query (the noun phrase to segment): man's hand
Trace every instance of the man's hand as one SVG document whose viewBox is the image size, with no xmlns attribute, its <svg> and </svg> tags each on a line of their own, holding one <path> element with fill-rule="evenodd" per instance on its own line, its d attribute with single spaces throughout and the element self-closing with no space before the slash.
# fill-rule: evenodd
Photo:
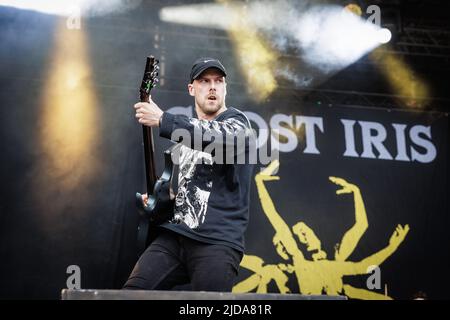
<svg viewBox="0 0 450 320">
<path fill-rule="evenodd" d="M 146 193 L 141 195 L 142 197 L 143 204 L 146 206 L 148 201 L 148 196 Z"/>
<path fill-rule="evenodd" d="M 154 127 L 158 127 L 160 119 L 162 116 L 163 112 L 152 100 L 150 95 L 148 103 L 143 102 L 135 103 L 134 108 L 136 113 L 135 116 L 138 120 L 139 123 L 147 126 Z"/>
</svg>

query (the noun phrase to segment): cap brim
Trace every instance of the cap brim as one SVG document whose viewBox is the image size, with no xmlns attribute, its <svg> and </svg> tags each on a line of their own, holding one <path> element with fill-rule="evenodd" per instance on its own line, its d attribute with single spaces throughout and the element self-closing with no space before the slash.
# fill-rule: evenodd
<svg viewBox="0 0 450 320">
<path fill-rule="evenodd" d="M 202 73 L 208 69 L 214 68 L 218 70 L 226 77 L 226 72 L 218 65 L 204 65 L 206 66 L 202 66 L 193 76 L 191 80 L 194 80 L 198 78 Z"/>
</svg>

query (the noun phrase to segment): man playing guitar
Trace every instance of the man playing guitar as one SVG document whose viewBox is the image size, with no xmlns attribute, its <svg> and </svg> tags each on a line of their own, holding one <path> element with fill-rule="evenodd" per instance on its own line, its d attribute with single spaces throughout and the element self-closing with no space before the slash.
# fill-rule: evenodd
<svg viewBox="0 0 450 320">
<path fill-rule="evenodd" d="M 157 236 L 140 257 L 126 283 L 123 289 L 160 290 L 171 290 L 174 286 L 190 283 L 193 291 L 231 291 L 244 250 L 244 233 L 247 227 L 249 216 L 249 197 L 253 166 L 250 162 L 253 134 L 249 120 L 240 110 L 230 107 L 226 108 L 225 99 L 227 93 L 226 70 L 220 61 L 214 58 L 200 58 L 194 62 L 190 74 L 189 93 L 195 100 L 196 117 L 190 117 L 163 112 L 150 96 L 147 102 L 139 102 L 134 105 L 136 119 L 140 124 L 150 127 L 159 127 L 160 136 L 181 144 L 179 151 L 179 169 L 178 188 L 173 207 L 173 216 L 157 226 Z M 245 153 L 245 163 L 236 161 L 238 152 Z M 217 160 L 217 155 L 222 152 L 228 161 Z M 189 133 L 189 137 L 180 138 L 179 132 Z M 147 199 L 147 195 L 142 195 L 142 201 L 145 206 Z"/>
</svg>

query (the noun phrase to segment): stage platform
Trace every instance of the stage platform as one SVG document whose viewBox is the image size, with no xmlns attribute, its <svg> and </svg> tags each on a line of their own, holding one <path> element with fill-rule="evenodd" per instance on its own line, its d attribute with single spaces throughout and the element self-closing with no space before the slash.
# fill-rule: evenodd
<svg viewBox="0 0 450 320">
<path fill-rule="evenodd" d="M 281 294 L 269 293 L 265 294 L 251 293 L 237 293 L 190 291 L 157 291 L 135 290 L 101 290 L 89 289 L 83 290 L 63 289 L 61 293 L 62 300 L 347 300 L 347 297 L 343 296 L 313 295 L 289 294 Z"/>
</svg>

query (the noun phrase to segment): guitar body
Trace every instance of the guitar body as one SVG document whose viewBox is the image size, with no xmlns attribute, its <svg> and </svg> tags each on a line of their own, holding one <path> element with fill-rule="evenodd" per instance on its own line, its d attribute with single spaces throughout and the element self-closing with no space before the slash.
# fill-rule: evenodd
<svg viewBox="0 0 450 320">
<path fill-rule="evenodd" d="M 173 197 L 170 196 L 173 194 L 172 186 L 173 170 L 173 163 L 171 159 L 170 149 L 164 153 L 165 167 L 161 177 L 157 181 L 152 192 L 148 193 L 148 199 L 145 205 L 142 200 L 142 194 L 136 192 L 136 203 L 140 216 L 140 220 L 138 230 L 138 250 L 141 254 L 152 241 L 158 225 L 171 219 L 173 215 L 174 203 Z"/>
<path fill-rule="evenodd" d="M 155 230 L 158 225 L 166 221 L 170 220 L 173 215 L 174 200 L 173 199 L 172 181 L 174 170 L 174 166 L 171 158 L 172 150 L 176 145 L 170 148 L 164 152 L 164 161 L 165 167 L 160 178 L 158 179 L 155 172 L 153 133 L 152 128 L 143 125 L 143 136 L 145 163 L 147 193 L 148 199 L 144 204 L 141 193 L 136 193 L 136 203 L 140 217 L 138 232 L 138 253 L 142 254 L 146 248 L 151 242 L 155 234 Z M 147 57 L 145 71 L 140 90 L 140 102 L 147 102 L 152 88 L 154 87 L 157 81 L 158 69 L 158 61 L 152 56 Z"/>
</svg>

